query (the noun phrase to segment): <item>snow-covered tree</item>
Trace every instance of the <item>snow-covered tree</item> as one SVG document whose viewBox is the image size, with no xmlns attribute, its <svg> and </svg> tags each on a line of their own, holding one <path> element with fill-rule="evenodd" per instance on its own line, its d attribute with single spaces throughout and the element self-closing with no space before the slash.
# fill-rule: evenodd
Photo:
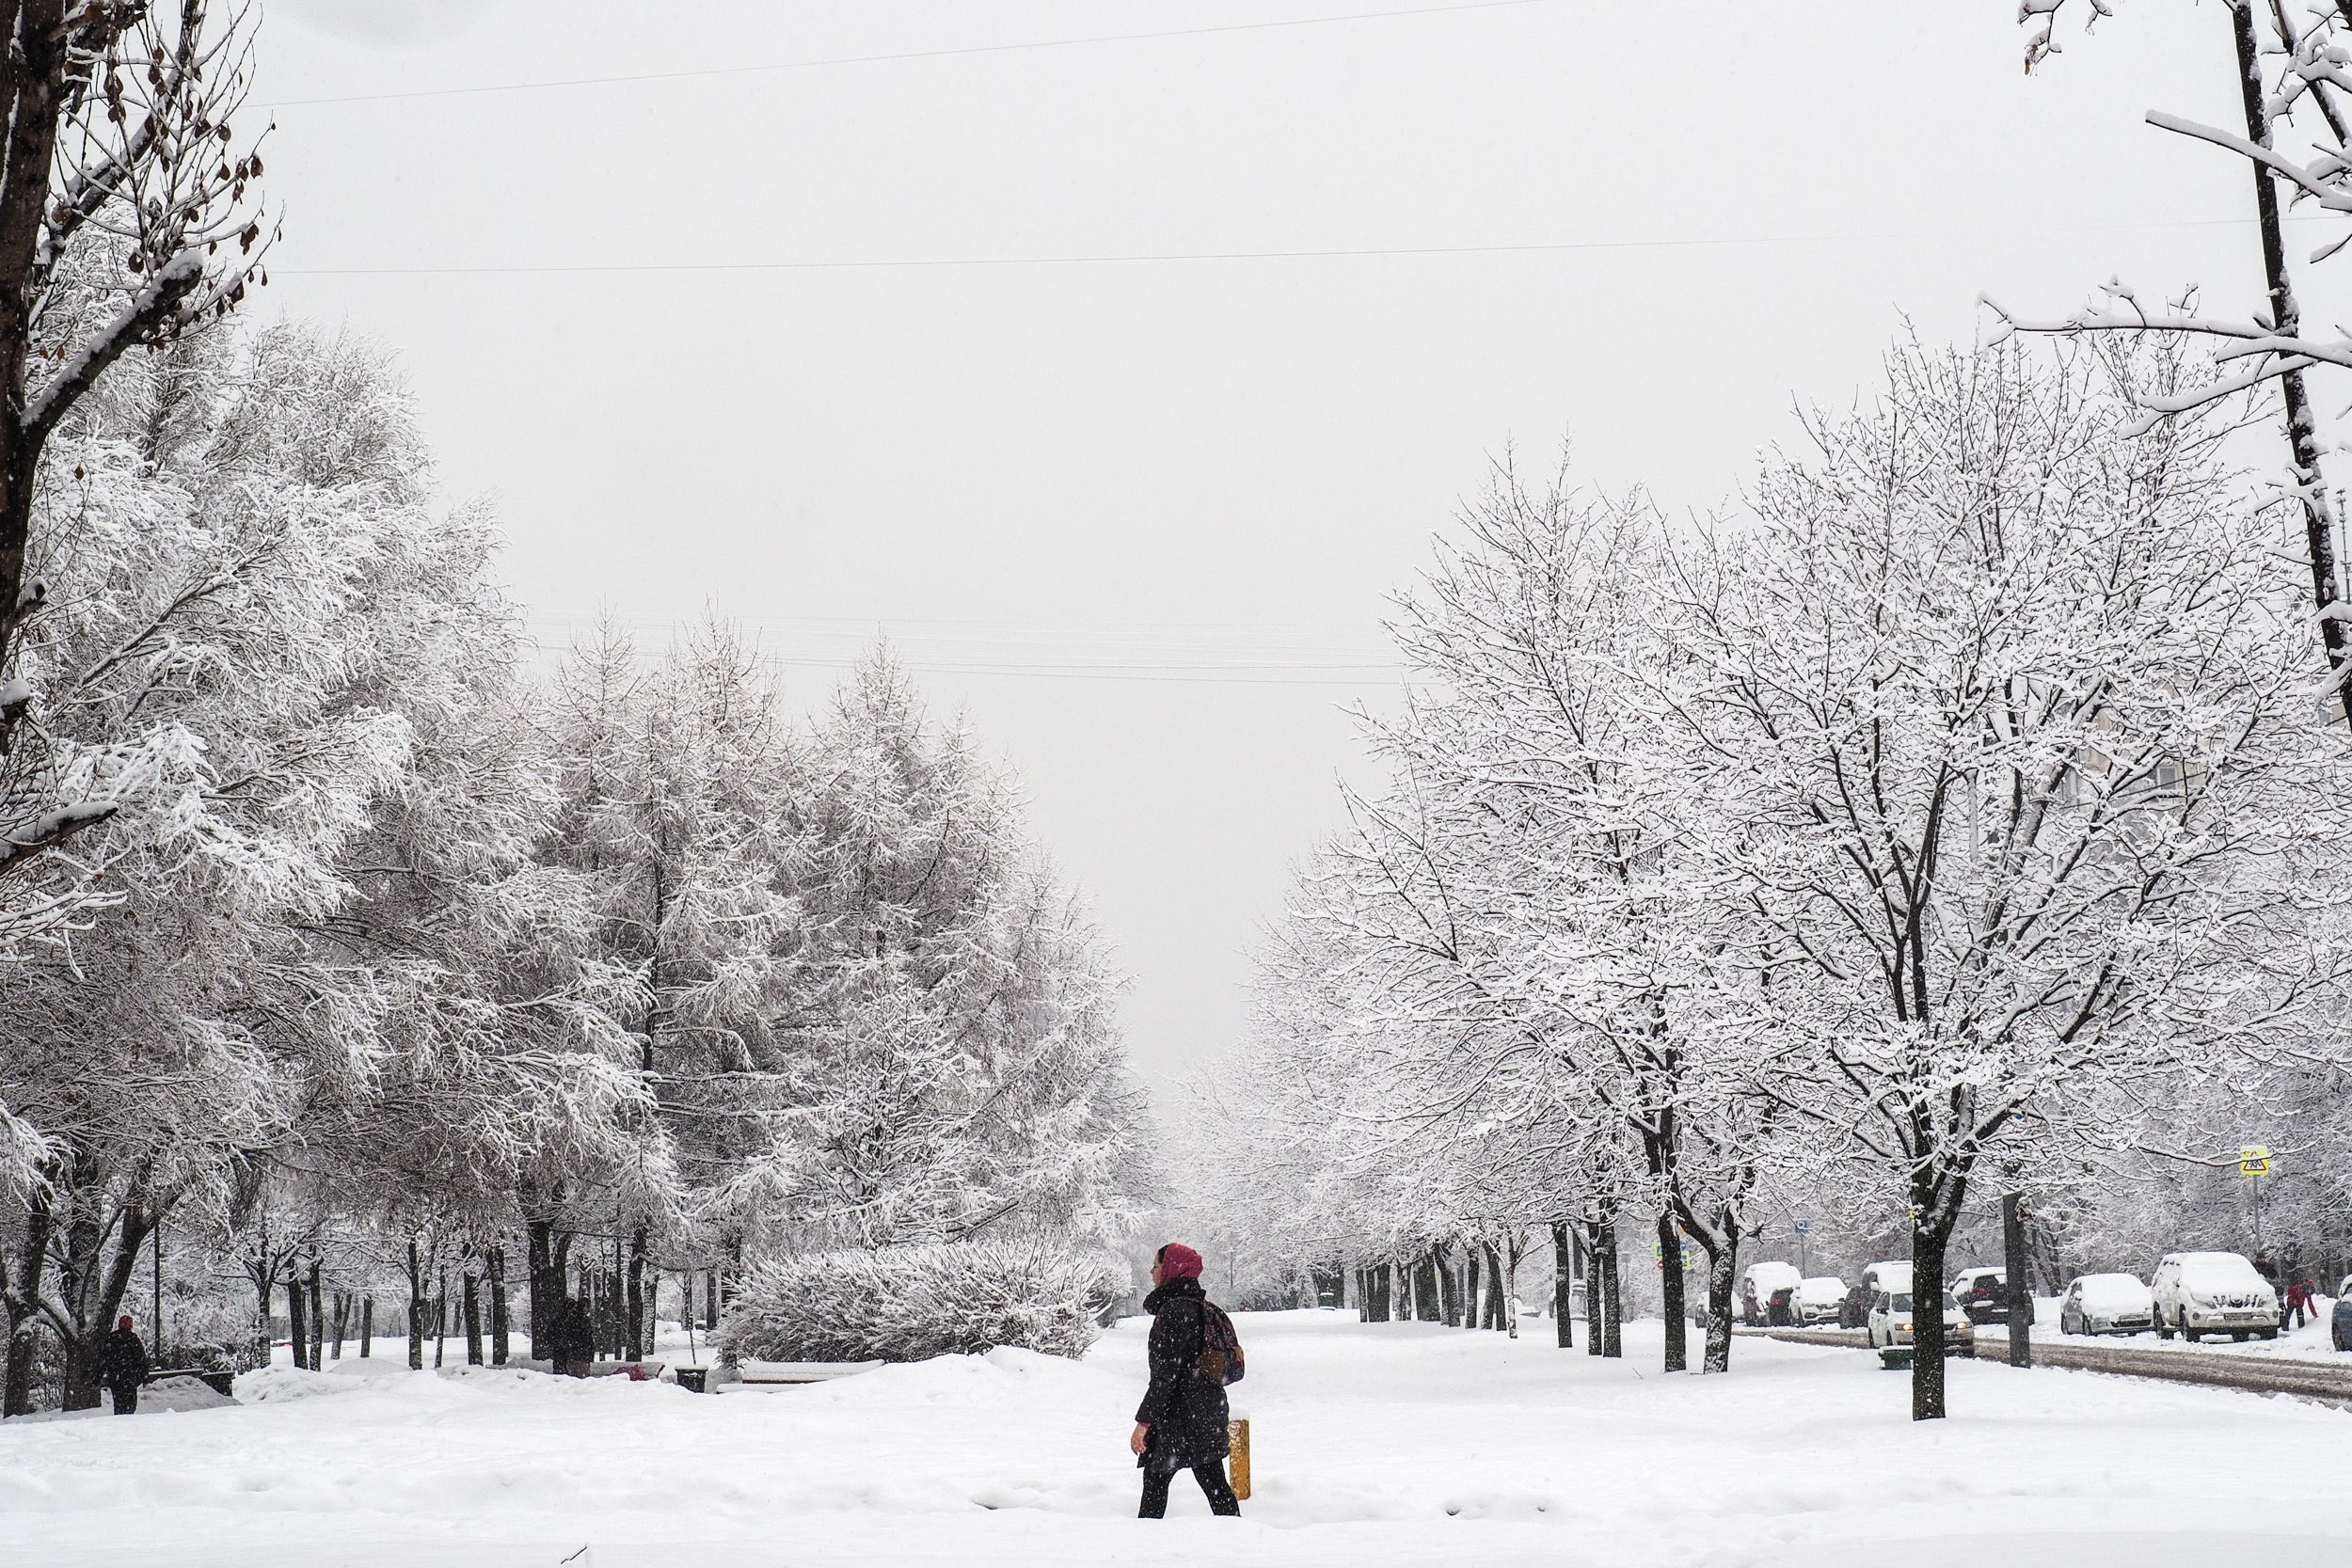
<svg viewBox="0 0 2352 1568">
<path fill-rule="evenodd" d="M 1780 1059 L 1765 1088 L 1791 1111 L 1840 1129 L 1908 1186 L 1917 1295 L 1940 1293 L 1947 1244 L 1978 1168 L 2031 1133 L 2039 1143 L 2108 1111 L 2107 1095 L 2189 1067 L 2217 1077 L 2300 1040 L 2344 971 L 2334 901 L 2345 830 L 2346 758 L 2309 696 L 2310 633 L 2281 604 L 2264 557 L 2277 520 L 2219 461 L 2217 427 L 2184 418 L 2144 427 L 2135 404 L 2185 380 L 2175 345 L 2131 356 L 2075 356 L 2055 364 L 2015 347 L 1969 355 L 1898 349 L 1879 405 L 1812 424 L 1813 452 L 1769 462 L 1755 493 L 1755 524 L 1689 548 L 1664 629 L 1690 659 L 1653 684 L 1671 748 L 1697 759 L 1716 826 L 1706 850 L 1739 885 L 1752 966 L 1766 975 Z M 1944 1414 L 1941 1324 L 1921 1314 L 1913 1408 L 1922 1419 Z"/>
</svg>

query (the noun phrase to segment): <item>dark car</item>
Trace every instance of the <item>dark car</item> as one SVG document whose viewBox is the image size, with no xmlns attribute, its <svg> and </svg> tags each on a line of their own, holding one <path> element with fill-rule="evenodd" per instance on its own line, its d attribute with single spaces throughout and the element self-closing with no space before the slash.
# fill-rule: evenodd
<svg viewBox="0 0 2352 1568">
<path fill-rule="evenodd" d="M 1990 1323 L 2007 1324 L 2010 1319 L 2009 1291 L 2004 1274 L 1988 1271 L 1979 1274 L 1963 1291 L 1956 1294 L 1956 1303 L 1973 1323 L 1980 1325 Z M 2029 1294 L 2026 1304 L 2026 1323 L 2032 1323 L 2032 1302 Z"/>
<path fill-rule="evenodd" d="M 2331 1337 L 2334 1349 L 2338 1351 L 2352 1351 L 2352 1290 L 2337 1298 L 2331 1315 Z"/>
</svg>

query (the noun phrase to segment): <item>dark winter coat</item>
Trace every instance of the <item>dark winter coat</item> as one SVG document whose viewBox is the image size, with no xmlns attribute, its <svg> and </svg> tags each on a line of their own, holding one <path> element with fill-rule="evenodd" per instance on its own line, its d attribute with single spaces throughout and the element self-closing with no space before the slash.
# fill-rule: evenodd
<svg viewBox="0 0 2352 1568">
<path fill-rule="evenodd" d="M 1138 1464 L 1169 1472 L 1230 1455 L 1228 1400 L 1222 1384 L 1201 1376 L 1198 1370 L 1202 1346 L 1205 1299 L 1198 1279 L 1177 1278 L 1161 1285 L 1145 1299 L 1144 1307 L 1155 1316 L 1147 1345 L 1151 1384 L 1135 1418 L 1149 1428 L 1146 1451 Z"/>
<path fill-rule="evenodd" d="M 143 1384 L 151 1370 L 149 1354 L 136 1331 L 119 1327 L 111 1332 L 105 1340 L 102 1354 L 102 1383 L 111 1390 L 135 1388 Z"/>
</svg>

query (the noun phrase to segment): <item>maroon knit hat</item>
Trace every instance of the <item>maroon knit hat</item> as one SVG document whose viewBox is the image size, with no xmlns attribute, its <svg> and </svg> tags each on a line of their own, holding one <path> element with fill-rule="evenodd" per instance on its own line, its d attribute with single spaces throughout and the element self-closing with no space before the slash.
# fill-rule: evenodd
<svg viewBox="0 0 2352 1568">
<path fill-rule="evenodd" d="M 1158 1251 L 1157 1259 L 1161 1266 L 1164 1279 L 1197 1278 L 1202 1274 L 1203 1263 L 1200 1254 L 1190 1247 L 1179 1243 L 1168 1243 Z"/>
</svg>

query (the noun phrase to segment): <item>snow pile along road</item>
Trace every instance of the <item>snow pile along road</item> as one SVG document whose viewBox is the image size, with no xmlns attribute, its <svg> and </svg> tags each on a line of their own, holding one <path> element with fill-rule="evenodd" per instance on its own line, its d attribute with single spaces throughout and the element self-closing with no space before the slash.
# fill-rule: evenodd
<svg viewBox="0 0 2352 1568">
<path fill-rule="evenodd" d="M 237 1409 L 0 1427 L 0 1509 L 13 1562 L 549 1568 L 586 1544 L 585 1568 L 710 1568 L 711 1563 L 1231 1563 L 1366 1567 L 1439 1562 L 1722 1565 L 1899 1558 L 1910 1568 L 1981 1563 L 1987 1551 L 2060 1554 L 2071 1568 L 2158 1568 L 2263 1557 L 2352 1561 L 2352 1536 L 2337 1500 L 2352 1416 L 2310 1404 L 2056 1371 L 1956 1364 L 1951 1421 L 1913 1425 L 1906 1384 L 1865 1354 L 1742 1338 L 1730 1377 L 1664 1377 L 1655 1371 L 1659 1325 L 1632 1324 L 1623 1364 L 1522 1339 L 1308 1312 L 1242 1317 L 1251 1371 L 1235 1402 L 1254 1421 L 1257 1493 L 1240 1522 L 1211 1520 L 1185 1479 L 1164 1525 L 1133 1520 L 1136 1474 L 1123 1444 L 1141 1383 L 1141 1324 L 1124 1324 L 1080 1364 L 1012 1351 L 896 1367 L 829 1385 L 706 1396 L 613 1378 L 576 1382 L 498 1369 L 358 1377 L 272 1370 L 246 1378 Z"/>
</svg>

